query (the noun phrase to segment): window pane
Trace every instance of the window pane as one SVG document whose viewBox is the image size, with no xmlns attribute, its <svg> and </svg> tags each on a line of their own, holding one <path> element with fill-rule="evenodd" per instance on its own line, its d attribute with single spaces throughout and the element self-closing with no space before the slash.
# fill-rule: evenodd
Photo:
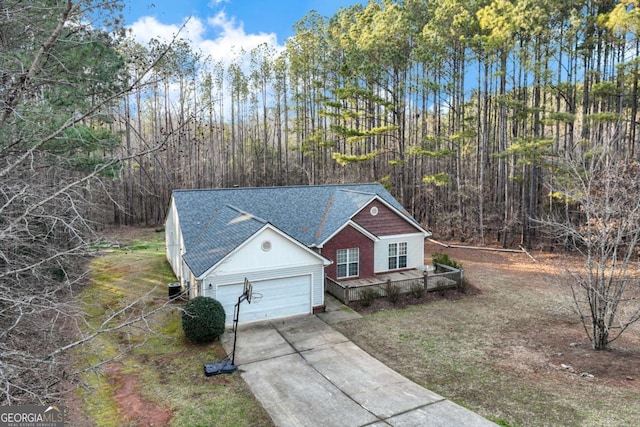
<svg viewBox="0 0 640 427">
<path fill-rule="evenodd" d="M 355 263 L 350 263 L 349 266 L 349 276 L 357 276 L 358 274 L 358 264 L 357 262 Z"/>
<path fill-rule="evenodd" d="M 397 244 L 393 243 L 391 244 L 389 244 L 389 256 L 396 256 L 397 252 Z"/>
<path fill-rule="evenodd" d="M 349 248 L 351 249 L 336 250 L 336 276 L 339 278 L 349 277 L 354 276 L 358 276 L 359 272 L 359 248 Z"/>
<path fill-rule="evenodd" d="M 399 243 L 399 254 L 402 255 L 406 255 L 407 253 L 407 242 L 401 242 L 403 243 Z"/>
<path fill-rule="evenodd" d="M 401 268 L 406 268 L 407 264 L 407 256 L 408 246 L 407 242 L 399 242 L 397 243 L 390 243 L 388 246 L 389 253 L 388 264 L 388 269 L 391 270 Z"/>
</svg>

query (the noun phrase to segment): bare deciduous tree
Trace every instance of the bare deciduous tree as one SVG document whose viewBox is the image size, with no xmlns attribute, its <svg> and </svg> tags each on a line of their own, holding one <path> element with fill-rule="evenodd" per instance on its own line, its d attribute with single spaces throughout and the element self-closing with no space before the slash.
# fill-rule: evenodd
<svg viewBox="0 0 640 427">
<path fill-rule="evenodd" d="M 640 187 L 640 165 L 637 160 L 621 156 L 612 143 L 607 143 L 579 155 L 575 153 L 565 158 L 558 173 L 550 183 L 551 195 L 564 204 L 559 213 L 542 223 L 555 239 L 561 239 L 577 250 L 584 260 L 584 266 L 578 271 L 566 271 L 577 311 L 594 349 L 600 350 L 605 349 L 633 324 L 640 319 L 640 278 L 638 270 L 638 252 L 640 240 L 640 199 L 637 192 Z"/>
<path fill-rule="evenodd" d="M 118 175 L 123 159 L 109 154 L 116 153 L 121 139 L 106 126 L 114 119 L 113 108 L 120 99 L 141 84 L 147 73 L 141 73 L 132 79 L 127 72 L 126 61 L 113 37 L 119 27 L 109 27 L 117 12 L 118 2 L 95 0 L 71 0 L 54 2 L 34 0 L 29 2 L 0 2 L 0 405 L 58 402 L 64 389 L 59 385 L 70 376 L 64 371 L 66 351 L 84 343 L 99 334 L 118 330 L 135 324 L 144 326 L 146 319 L 163 307 L 148 308 L 142 301 L 130 301 L 95 330 L 87 330 L 83 315 L 74 300 L 80 285 L 86 281 L 87 249 L 98 240 L 90 215 L 105 187 L 104 180 Z M 159 53 L 155 61 L 150 61 L 150 69 L 164 53 Z"/>
</svg>

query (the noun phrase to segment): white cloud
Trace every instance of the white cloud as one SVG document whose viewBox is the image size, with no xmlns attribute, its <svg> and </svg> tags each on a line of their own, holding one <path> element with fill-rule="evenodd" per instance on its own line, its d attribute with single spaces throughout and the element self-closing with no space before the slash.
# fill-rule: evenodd
<svg viewBox="0 0 640 427">
<path fill-rule="evenodd" d="M 265 43 L 274 46 L 278 46 L 276 33 L 270 33 L 246 34 L 242 23 L 237 23 L 233 18 L 229 19 L 224 12 L 219 12 L 216 16 L 207 20 L 208 24 L 213 28 L 219 29 L 219 36 L 214 40 L 206 40 L 202 42 L 203 51 L 217 59 L 223 58 L 232 50 L 238 51 L 242 48 L 247 52 L 259 45 Z"/>
<path fill-rule="evenodd" d="M 132 36 L 135 41 L 143 45 L 148 44 L 151 39 L 155 38 L 166 42 L 170 40 L 179 32 L 179 25 L 168 25 L 160 23 L 156 18 L 148 16 L 140 18 L 129 27 Z"/>
<path fill-rule="evenodd" d="M 146 16 L 140 18 L 130 26 L 131 35 L 138 43 L 147 44 L 153 37 L 168 43 L 179 33 L 178 37 L 187 40 L 195 51 L 202 53 L 204 57 L 210 56 L 213 60 L 219 60 L 228 64 L 233 60 L 242 49 L 247 53 L 260 44 L 266 43 L 279 50 L 283 48 L 277 44 L 277 37 L 275 33 L 265 33 L 249 34 L 245 33 L 243 23 L 229 17 L 222 11 L 204 21 L 197 17 L 192 17 L 180 24 L 166 24 L 159 21 L 154 17 Z"/>
<path fill-rule="evenodd" d="M 276 52 L 283 50 L 284 46 L 278 45 L 276 33 L 267 33 L 247 34 L 242 23 L 220 11 L 215 16 L 207 18 L 205 22 L 196 16 L 186 19 L 180 24 L 165 24 L 150 16 L 141 17 L 130 26 L 131 36 L 136 42 L 145 45 L 153 38 L 166 42 L 171 42 L 178 33 L 178 38 L 188 41 L 194 51 L 201 53 L 203 59 L 209 57 L 215 61 L 221 61 L 226 67 L 233 62 L 238 63 L 239 53 L 244 49 L 245 55 L 240 59 L 239 63 L 244 72 L 248 74 L 250 66 L 250 53 L 252 49 L 262 44 L 266 43 L 273 47 Z M 169 87 L 169 97 L 173 102 L 178 99 L 179 89 L 176 82 Z M 224 102 L 225 110 L 229 109 L 231 104 L 230 100 L 226 98 Z M 227 0 L 211 0 L 220 3 Z M 225 98 L 229 93 L 225 92 Z M 226 115 L 231 114 L 227 111 Z"/>
</svg>

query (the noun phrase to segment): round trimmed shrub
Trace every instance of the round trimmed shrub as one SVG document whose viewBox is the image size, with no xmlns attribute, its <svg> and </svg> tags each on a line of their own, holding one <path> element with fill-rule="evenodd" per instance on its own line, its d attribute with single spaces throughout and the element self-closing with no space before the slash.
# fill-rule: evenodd
<svg viewBox="0 0 640 427">
<path fill-rule="evenodd" d="M 188 301 L 185 305 L 182 317 L 182 326 L 185 336 L 190 340 L 199 343 L 205 343 L 213 341 L 224 333 L 226 316 L 225 310 L 220 302 L 212 298 L 202 296 L 198 296 Z"/>
</svg>

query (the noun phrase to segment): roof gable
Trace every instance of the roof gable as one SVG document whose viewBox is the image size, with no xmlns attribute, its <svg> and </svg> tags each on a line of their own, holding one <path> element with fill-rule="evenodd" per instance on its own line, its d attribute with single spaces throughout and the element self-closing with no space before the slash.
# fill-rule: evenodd
<svg viewBox="0 0 640 427">
<path fill-rule="evenodd" d="M 314 263 L 328 265 L 332 262 L 269 224 L 265 226 L 248 238 L 215 264 L 201 274 L 199 278 L 208 275 L 215 270 L 216 274 L 231 274 L 240 272 L 259 271 L 270 269 L 281 268 Z M 266 241 L 268 246 L 264 246 Z M 251 260 L 250 264 L 247 260 Z"/>
<path fill-rule="evenodd" d="M 379 199 L 377 198 L 368 204 L 353 217 L 352 220 L 371 233 L 376 236 L 384 236 L 419 233 L 424 233 L 425 231 L 415 223 Z"/>
<path fill-rule="evenodd" d="M 188 226 L 181 224 L 186 251 L 183 258 L 193 273 L 198 276 L 212 266 L 216 264 L 247 239 L 263 227 L 265 222 L 227 205 L 211 209 L 196 209 L 190 210 L 183 206 L 184 209 L 177 208 L 182 221 L 186 220 L 182 216 L 184 210 Z"/>
</svg>

